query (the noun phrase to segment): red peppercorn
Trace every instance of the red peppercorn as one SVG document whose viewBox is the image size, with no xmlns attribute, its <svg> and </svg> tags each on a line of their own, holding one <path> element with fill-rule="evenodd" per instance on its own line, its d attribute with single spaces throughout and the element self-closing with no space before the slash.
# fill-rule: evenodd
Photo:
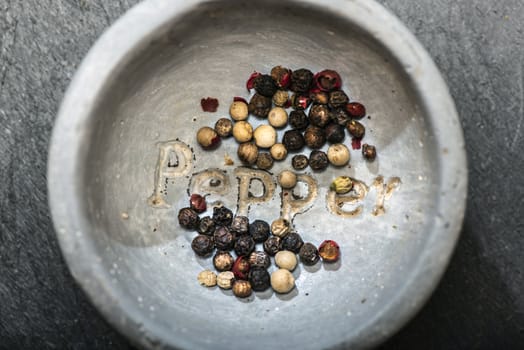
<svg viewBox="0 0 524 350">
<path fill-rule="evenodd" d="M 346 110 L 351 117 L 356 119 L 360 119 L 364 117 L 366 114 L 366 110 L 364 105 L 358 102 L 351 102 L 346 105 Z"/>
<path fill-rule="evenodd" d="M 330 91 L 339 89 L 342 85 L 342 81 L 340 75 L 336 71 L 332 70 L 324 70 L 314 75 L 314 80 L 317 88 L 323 91 Z"/>
<path fill-rule="evenodd" d="M 248 278 L 248 274 L 250 269 L 250 266 L 248 258 L 244 256 L 239 256 L 235 261 L 232 268 L 232 271 L 236 279 L 246 280 Z"/>
<path fill-rule="evenodd" d="M 339 259 L 340 255 L 340 250 L 339 246 L 335 241 L 331 240 L 326 240 L 321 243 L 318 250 L 320 256 L 324 262 L 335 262 Z"/>
<path fill-rule="evenodd" d="M 190 207 L 194 210 L 199 213 L 206 211 L 207 207 L 206 201 L 204 197 L 198 194 L 192 194 L 190 197 Z"/>
<path fill-rule="evenodd" d="M 257 77 L 261 75 L 261 73 L 255 71 L 251 74 L 246 83 L 246 87 L 248 91 L 249 91 L 254 88 L 254 82 Z"/>
<path fill-rule="evenodd" d="M 210 97 L 206 97 L 208 98 L 202 98 L 201 101 L 201 106 L 204 112 L 216 112 L 219 105 L 218 99 Z"/>
</svg>

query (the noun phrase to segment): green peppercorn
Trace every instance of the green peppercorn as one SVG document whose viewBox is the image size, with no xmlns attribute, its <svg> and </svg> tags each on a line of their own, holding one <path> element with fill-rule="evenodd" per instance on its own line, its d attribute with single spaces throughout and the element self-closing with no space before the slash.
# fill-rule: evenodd
<svg viewBox="0 0 524 350">
<path fill-rule="evenodd" d="M 347 127 L 348 130 L 351 135 L 356 138 L 360 139 L 364 136 L 365 132 L 365 128 L 364 125 L 359 122 L 355 120 L 352 120 L 348 122 Z"/>
<path fill-rule="evenodd" d="M 270 236 L 263 244 L 264 251 L 270 255 L 270 256 L 274 256 L 277 252 L 281 250 L 281 238 L 276 236 Z"/>
<path fill-rule="evenodd" d="M 248 111 L 255 116 L 261 118 L 266 118 L 272 106 L 272 102 L 271 98 L 255 93 L 251 99 L 248 106 Z"/>
<path fill-rule="evenodd" d="M 316 171 L 320 171 L 326 169 L 329 163 L 327 155 L 325 152 L 318 150 L 313 150 L 310 155 L 309 160 L 309 165 L 312 169 Z"/>
<path fill-rule="evenodd" d="M 283 143 L 289 152 L 290 151 L 297 151 L 303 148 L 305 143 L 303 134 L 298 130 L 293 129 L 285 132 L 283 138 Z"/>
<path fill-rule="evenodd" d="M 257 159 L 256 164 L 258 168 L 263 170 L 267 170 L 271 169 L 274 163 L 273 157 L 268 153 L 266 152 L 261 152 L 263 153 L 259 153 Z"/>
<path fill-rule="evenodd" d="M 333 91 L 329 93 L 329 101 L 328 103 L 331 108 L 340 108 L 345 107 L 349 100 L 348 96 L 341 90 L 336 90 L 338 91 Z"/>
<path fill-rule="evenodd" d="M 270 232 L 270 227 L 268 223 L 262 220 L 254 220 L 249 226 L 249 233 L 253 238 L 256 243 L 261 243 L 265 241 L 269 236 Z"/>
<path fill-rule="evenodd" d="M 329 143 L 342 143 L 345 137 L 345 132 L 344 127 L 336 123 L 332 122 L 326 126 L 325 131 L 326 138 Z"/>
<path fill-rule="evenodd" d="M 375 160 L 377 154 L 376 151 L 376 147 L 372 145 L 364 144 L 362 147 L 362 152 L 363 156 L 366 160 L 371 161 Z"/>
<path fill-rule="evenodd" d="M 214 207 L 213 210 L 213 217 L 212 215 L 213 220 L 217 226 L 229 226 L 231 223 L 233 219 L 233 214 L 231 210 L 225 207 Z"/>
<path fill-rule="evenodd" d="M 307 156 L 306 156 L 302 154 L 298 154 L 300 155 L 295 155 L 292 159 L 292 164 L 293 168 L 297 170 L 301 170 L 305 169 L 308 165 L 309 162 Z"/>
<path fill-rule="evenodd" d="M 233 257 L 229 252 L 225 251 L 218 251 L 213 258 L 213 264 L 217 271 L 230 271 L 234 263 L 234 259 Z"/>
<path fill-rule="evenodd" d="M 214 244 L 213 240 L 210 236 L 202 235 L 201 234 L 197 236 L 192 240 L 191 246 L 193 250 L 198 256 L 205 257 L 210 255 L 213 251 L 215 247 Z"/>
<path fill-rule="evenodd" d="M 235 253 L 239 256 L 247 256 L 254 250 L 255 246 L 255 242 L 252 237 L 246 234 L 239 237 L 237 239 L 234 246 Z"/>
<path fill-rule="evenodd" d="M 215 223 L 211 217 L 210 216 L 206 216 L 206 217 L 201 218 L 197 229 L 197 232 L 201 234 L 209 235 L 213 235 L 215 228 Z"/>
<path fill-rule="evenodd" d="M 317 248 L 316 247 L 316 246 L 311 243 L 308 242 L 303 244 L 299 252 L 299 256 L 303 264 L 306 265 L 310 266 L 316 264 L 320 259 L 319 253 Z"/>
<path fill-rule="evenodd" d="M 305 130 L 309 124 L 309 120 L 304 111 L 302 110 L 294 110 L 290 112 L 288 120 L 290 126 L 294 129 L 301 130 Z"/>
<path fill-rule="evenodd" d="M 261 74 L 254 79 L 254 87 L 257 93 L 258 93 L 263 96 L 270 97 L 274 95 L 278 88 L 273 79 L 270 75 L 267 75 Z"/>
<path fill-rule="evenodd" d="M 313 74 L 310 70 L 302 68 L 303 69 L 298 69 L 292 72 L 290 90 L 296 92 L 305 92 L 309 91 L 310 87 L 312 86 L 313 80 Z"/>
<path fill-rule="evenodd" d="M 249 221 L 248 217 L 244 216 L 235 216 L 232 221 L 231 225 L 230 226 L 230 230 L 236 234 L 237 235 L 241 235 L 246 234 L 248 233 L 249 225 Z"/>
<path fill-rule="evenodd" d="M 291 251 L 295 253 L 298 253 L 303 244 L 303 240 L 299 234 L 295 232 L 291 232 L 282 239 L 282 249 L 285 250 Z"/>
<path fill-rule="evenodd" d="M 319 104 L 320 105 L 313 105 L 309 111 L 309 120 L 311 124 L 322 128 L 324 127 L 330 122 L 331 118 L 329 110 L 327 106 Z"/>
<path fill-rule="evenodd" d="M 261 292 L 267 290 L 270 286 L 270 276 L 267 270 L 263 268 L 258 267 L 254 267 L 249 271 L 248 279 L 254 291 Z"/>
<path fill-rule="evenodd" d="M 228 227 L 220 226 L 215 229 L 213 236 L 215 244 L 217 249 L 226 251 L 232 249 L 235 243 L 236 237 L 234 233 L 230 231 Z"/>
<path fill-rule="evenodd" d="M 309 148 L 314 149 L 318 149 L 322 147 L 325 143 L 326 141 L 325 133 L 324 129 L 321 128 L 317 126 L 310 125 L 306 130 L 304 133 L 304 139 L 305 143 Z"/>
<path fill-rule="evenodd" d="M 191 208 L 181 208 L 178 214 L 178 221 L 180 226 L 185 228 L 188 229 L 195 229 L 198 227 L 200 219 L 197 212 Z"/>
<path fill-rule="evenodd" d="M 338 177 L 334 179 L 330 185 L 330 191 L 334 191 L 338 194 L 344 194 L 350 192 L 353 187 L 353 182 L 351 178 L 347 176 L 338 176 Z"/>
</svg>

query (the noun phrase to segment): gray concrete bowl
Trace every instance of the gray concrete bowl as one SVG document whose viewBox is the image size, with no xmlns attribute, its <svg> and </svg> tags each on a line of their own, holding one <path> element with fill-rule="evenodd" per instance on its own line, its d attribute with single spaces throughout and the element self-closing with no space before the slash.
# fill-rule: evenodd
<svg viewBox="0 0 524 350">
<path fill-rule="evenodd" d="M 338 1 L 186 1 L 148 0 L 129 11 L 100 38 L 81 65 L 66 94 L 56 122 L 50 150 L 48 174 L 51 211 L 62 251 L 74 277 L 103 315 L 137 345 L 152 348 L 226 348 L 275 349 L 366 348 L 377 344 L 398 330 L 424 304 L 443 273 L 460 231 L 465 206 L 467 170 L 462 133 L 454 105 L 442 78 L 426 51 L 396 18 L 378 4 L 368 0 Z M 234 140 L 225 140 L 217 151 L 203 151 L 195 142 L 195 130 L 227 115 L 232 96 L 248 96 L 244 85 L 252 70 L 268 71 L 277 63 L 294 69 L 306 67 L 314 71 L 326 68 L 338 70 L 352 99 L 364 102 L 368 110 L 366 142 L 377 145 L 379 156 L 374 163 L 365 162 L 357 150 L 352 150 L 351 167 L 332 168 L 320 173 L 304 172 L 294 203 L 282 203 L 283 195 L 274 178 L 279 171 L 290 167 L 290 159 L 277 163 L 266 177 L 239 166 Z M 295 269 L 296 287 L 290 294 L 258 293 L 240 300 L 227 291 L 199 286 L 196 277 L 201 270 L 212 267 L 211 259 L 196 258 L 189 245 L 195 234 L 178 226 L 177 211 L 187 204 L 189 191 L 209 193 L 210 204 L 222 203 L 240 212 L 269 221 L 281 215 L 288 215 L 305 240 L 317 243 L 329 238 L 340 242 L 342 261 Z M 338 175 L 349 175 L 358 181 L 360 192 L 338 206 L 328 185 Z M 217 114 L 201 112 L 200 99 L 211 95 L 221 101 Z M 246 182 L 251 205 L 237 202 L 242 181 Z M 226 153 L 235 161 L 233 167 L 223 164 Z M 250 117 L 255 126 L 263 121 Z M 255 203 L 265 193 L 267 197 Z"/>
</svg>

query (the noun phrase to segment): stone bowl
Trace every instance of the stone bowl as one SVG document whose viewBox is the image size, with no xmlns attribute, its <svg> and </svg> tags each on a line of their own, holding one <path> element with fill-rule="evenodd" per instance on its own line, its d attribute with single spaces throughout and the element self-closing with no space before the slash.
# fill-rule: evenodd
<svg viewBox="0 0 524 350">
<path fill-rule="evenodd" d="M 230 348 L 273 349 L 369 348 L 391 336 L 420 309 L 435 287 L 445 269 L 460 232 L 465 207 L 467 170 L 463 136 L 454 105 L 443 79 L 425 50 L 399 20 L 378 4 L 370 0 L 298 1 L 186 1 L 148 0 L 133 8 L 101 36 L 81 65 L 64 98 L 53 133 L 48 168 L 50 206 L 61 249 L 75 279 L 107 320 L 137 345 L 145 348 L 214 349 Z M 242 166 L 237 156 L 237 142 L 226 138 L 215 151 L 204 151 L 195 141 L 196 130 L 226 116 L 233 96 L 249 97 L 244 84 L 253 71 L 269 72 L 275 64 L 318 71 L 327 68 L 338 70 L 351 99 L 363 102 L 367 109 L 365 142 L 376 145 L 379 158 L 367 163 L 358 150 L 352 149 L 350 166 L 330 167 L 324 172 L 301 171 L 297 188 L 283 191 L 275 180 L 280 171 L 291 168 L 291 154 L 267 172 Z M 340 243 L 341 259 L 336 263 L 300 264 L 294 272 L 297 287 L 289 293 L 258 292 L 245 299 L 234 297 L 230 291 L 203 287 L 197 281 L 198 272 L 212 267 L 211 258 L 197 258 L 190 246 L 195 233 L 178 226 L 177 210 L 188 205 L 188 195 L 193 192 L 208 194 L 208 216 L 214 206 L 225 205 L 238 214 L 269 221 L 287 216 L 304 240 L 317 244 L 328 238 Z M 355 180 L 355 190 L 344 196 L 335 195 L 329 188 L 332 179 L 345 174 Z M 209 96 L 220 100 L 217 113 L 202 112 L 200 99 Z M 253 126 L 267 122 L 250 116 Z M 226 166 L 228 156 L 235 164 Z"/>
</svg>

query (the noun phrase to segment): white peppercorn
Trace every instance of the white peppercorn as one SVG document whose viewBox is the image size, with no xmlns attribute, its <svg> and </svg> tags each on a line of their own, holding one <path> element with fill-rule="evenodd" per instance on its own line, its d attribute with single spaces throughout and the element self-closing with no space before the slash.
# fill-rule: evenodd
<svg viewBox="0 0 524 350">
<path fill-rule="evenodd" d="M 229 271 L 223 271 L 225 272 L 220 272 L 217 277 L 217 284 L 220 288 L 225 289 L 231 289 L 234 281 L 235 280 L 233 272 Z"/>
<path fill-rule="evenodd" d="M 275 256 L 275 263 L 279 268 L 289 270 L 287 271 L 292 271 L 296 268 L 297 262 L 296 254 L 290 251 L 284 250 L 283 251 L 279 251 Z"/>
<path fill-rule="evenodd" d="M 257 146 L 263 148 L 269 148 L 276 143 L 277 135 L 276 130 L 270 125 L 260 125 L 254 130 L 253 137 Z"/>
<path fill-rule="evenodd" d="M 339 143 L 330 146 L 327 151 L 327 155 L 329 162 L 335 166 L 342 166 L 347 165 L 350 159 L 350 152 L 348 148 L 348 147 L 343 144 Z"/>
<path fill-rule="evenodd" d="M 252 165 L 255 164 L 258 157 L 258 149 L 256 145 L 250 142 L 246 142 L 241 144 L 240 144 L 237 151 L 237 154 L 240 160 L 244 163 L 248 165 Z"/>
<path fill-rule="evenodd" d="M 285 146 L 281 143 L 275 143 L 270 149 L 270 153 L 274 160 L 282 160 L 286 158 L 287 154 L 287 150 Z"/>
<path fill-rule="evenodd" d="M 296 174 L 291 171 L 287 170 L 283 170 L 278 176 L 278 181 L 281 187 L 285 189 L 289 189 L 294 187 L 295 186 L 297 182 L 297 178 Z"/>
<path fill-rule="evenodd" d="M 204 270 L 199 273 L 197 277 L 199 283 L 204 286 L 208 287 L 212 287 L 216 285 L 217 283 L 217 275 L 213 272 L 209 270 Z"/>
<path fill-rule="evenodd" d="M 233 120 L 239 121 L 247 119 L 248 115 L 248 105 L 245 103 L 241 101 L 235 101 L 231 104 L 229 112 Z"/>
<path fill-rule="evenodd" d="M 250 123 L 249 123 L 245 121 L 240 121 L 236 123 L 235 123 L 233 127 L 233 136 L 237 142 L 241 143 L 250 141 L 252 139 L 253 135 L 253 129 Z"/>
<path fill-rule="evenodd" d="M 275 108 L 271 109 L 268 115 L 268 123 L 276 128 L 280 128 L 286 126 L 288 121 L 288 115 L 285 109 L 281 107 L 273 107 Z"/>
<path fill-rule="evenodd" d="M 285 269 L 278 269 L 272 273 L 270 279 L 272 288 L 275 292 L 284 294 L 290 292 L 294 288 L 295 284 L 295 280 L 291 272 Z"/>
</svg>

